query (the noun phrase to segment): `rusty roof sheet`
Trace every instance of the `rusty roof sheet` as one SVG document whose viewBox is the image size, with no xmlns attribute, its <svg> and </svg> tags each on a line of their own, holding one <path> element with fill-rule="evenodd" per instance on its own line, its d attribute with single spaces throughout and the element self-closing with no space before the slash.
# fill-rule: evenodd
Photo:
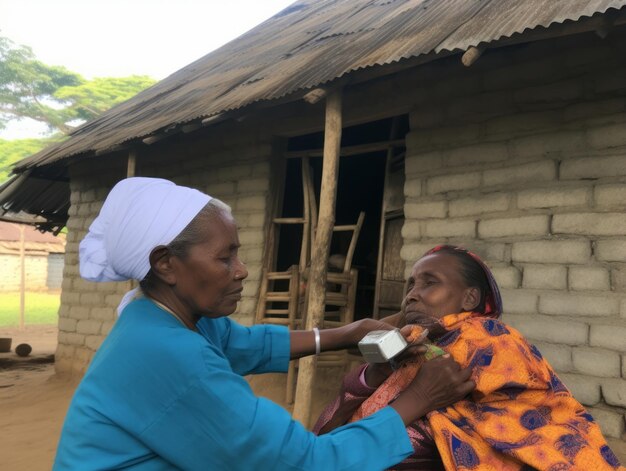
<svg viewBox="0 0 626 471">
<path fill-rule="evenodd" d="M 226 111 L 239 109 L 255 102 L 273 100 L 326 83 L 358 69 L 387 64 L 422 55 L 447 51 L 461 51 L 481 43 L 488 43 L 536 28 L 578 19 L 626 6 L 626 0 L 300 0 L 240 37 L 189 65 L 74 131 L 68 140 L 50 147 L 20 162 L 15 171 L 51 163 L 70 156 L 94 151 L 105 152 L 117 145 L 200 118 L 214 116 Z"/>
</svg>

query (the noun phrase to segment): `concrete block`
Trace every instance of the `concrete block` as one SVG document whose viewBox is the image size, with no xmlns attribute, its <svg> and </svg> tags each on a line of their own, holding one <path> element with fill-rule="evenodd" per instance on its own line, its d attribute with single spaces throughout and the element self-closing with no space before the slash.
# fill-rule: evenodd
<svg viewBox="0 0 626 471">
<path fill-rule="evenodd" d="M 587 342 L 588 332 L 588 325 L 583 323 L 566 320 L 560 320 L 554 317 L 537 315 L 514 315 L 508 314 L 507 306 L 505 301 L 504 308 L 505 312 L 504 321 L 520 331 L 524 335 L 533 341 L 544 342 L 575 346 L 578 345 L 583 345 Z"/>
<path fill-rule="evenodd" d="M 59 319 L 58 325 L 59 331 L 70 332 L 76 332 L 76 326 L 78 321 L 76 319 L 61 317 Z"/>
<path fill-rule="evenodd" d="M 110 295 L 106 295 L 105 297 L 105 301 L 104 306 L 108 306 L 112 308 L 117 308 L 121 300 L 122 296 L 122 294 L 112 294 Z M 130 289 L 127 289 L 129 288 L 125 289 L 124 293 Z"/>
<path fill-rule="evenodd" d="M 437 243 L 409 243 L 403 245 L 400 251 L 400 255 L 402 259 L 412 264 L 416 262 L 420 258 L 429 250 L 433 248 Z"/>
<path fill-rule="evenodd" d="M 491 269 L 494 276 L 500 288 L 510 289 L 514 289 L 520 287 L 521 276 L 520 271 L 516 267 L 510 266 L 503 267 L 492 267 Z"/>
<path fill-rule="evenodd" d="M 108 335 L 115 324 L 115 320 L 111 320 L 109 321 L 105 321 L 102 323 L 101 334 L 102 336 L 106 336 Z"/>
<path fill-rule="evenodd" d="M 569 372 L 573 370 L 572 349 L 570 346 L 541 342 L 536 342 L 535 345 L 539 350 L 548 362 L 559 374 Z"/>
<path fill-rule="evenodd" d="M 260 244 L 262 245 L 264 241 L 264 234 L 262 231 L 254 230 L 243 230 L 239 232 L 239 241 L 242 246 L 250 246 Z"/>
<path fill-rule="evenodd" d="M 602 382 L 602 394 L 607 404 L 619 407 L 626 408 L 626 380 L 620 379 L 604 379 Z"/>
<path fill-rule="evenodd" d="M 211 195 L 215 195 L 234 194 L 236 193 L 235 186 L 235 182 L 221 182 L 217 183 L 214 183 L 207 186 L 206 192 Z"/>
<path fill-rule="evenodd" d="M 435 128 L 427 131 L 421 135 L 426 140 L 421 143 L 425 142 L 433 146 L 442 146 L 451 147 L 467 143 L 474 143 L 480 138 L 482 129 L 480 124 L 466 123 L 462 123 L 464 124 Z"/>
<path fill-rule="evenodd" d="M 525 159 L 533 157 L 544 157 L 557 153 L 561 155 L 579 151 L 586 147 L 585 134 L 579 131 L 561 131 L 557 132 L 553 132 L 537 134 L 515 138 L 510 141 L 510 146 L 515 157 Z"/>
<path fill-rule="evenodd" d="M 559 175 L 561 180 L 574 180 L 594 178 L 609 177 L 620 175 L 626 175 L 626 158 L 622 155 L 616 155 L 614 156 L 599 156 L 568 160 L 561 162 Z"/>
<path fill-rule="evenodd" d="M 421 227 L 422 223 L 420 221 L 410 220 L 405 220 L 401 232 L 401 234 L 405 241 L 416 240 L 421 237 Z"/>
<path fill-rule="evenodd" d="M 71 306 L 70 309 L 69 317 L 80 320 L 87 319 L 90 317 L 90 310 L 87 306 Z"/>
<path fill-rule="evenodd" d="M 601 377 L 608 377 L 619 378 L 621 374 L 621 359 L 619 354 L 613 351 L 595 348 L 577 347 L 572 350 L 573 363 L 575 370 L 583 374 Z"/>
<path fill-rule="evenodd" d="M 498 237 L 523 236 L 538 236 L 547 235 L 549 231 L 549 215 L 534 215 L 532 216 L 522 216 L 510 218 L 504 218 L 484 219 L 478 222 L 478 236 L 482 239 L 486 239 Z"/>
<path fill-rule="evenodd" d="M 526 265 L 523 269 L 523 287 L 531 289 L 556 289 L 558 290 L 567 288 L 567 268 L 561 265 L 539 265 Z"/>
<path fill-rule="evenodd" d="M 443 107 L 430 107 L 426 108 L 420 108 L 409 113 L 409 121 L 411 129 L 420 128 L 431 128 L 443 124 L 445 116 Z"/>
<path fill-rule="evenodd" d="M 543 314 L 573 316 L 599 317 L 619 315 L 619 300 L 615 298 L 608 298 L 605 296 L 596 296 L 576 295 L 569 293 L 547 293 L 541 295 L 539 301 L 539 312 Z"/>
<path fill-rule="evenodd" d="M 625 429 L 624 417 L 623 413 L 607 408 L 594 407 L 589 409 L 588 410 L 598 424 L 604 436 L 608 437 L 619 438 L 621 439 Z"/>
<path fill-rule="evenodd" d="M 418 179 L 407 177 L 404 187 L 404 195 L 408 198 L 414 198 L 422 196 L 422 180 Z"/>
<path fill-rule="evenodd" d="M 591 193 L 591 189 L 587 188 L 561 188 L 557 189 L 539 189 L 525 190 L 518 193 L 517 200 L 517 207 L 520 209 L 548 208 L 574 206 L 586 206 L 590 200 Z"/>
<path fill-rule="evenodd" d="M 472 189 L 480 187 L 481 183 L 481 176 L 479 172 L 468 172 L 470 173 L 435 176 L 427 179 L 426 186 L 427 194 L 431 195 L 441 193 L 452 191 L 458 191 Z"/>
<path fill-rule="evenodd" d="M 603 206 L 624 208 L 626 205 L 626 184 L 612 184 L 610 185 L 599 185 L 594 188 L 594 201 L 597 206 Z M 625 155 L 624 159 L 626 159 Z"/>
<path fill-rule="evenodd" d="M 475 237 L 476 231 L 476 221 L 470 220 L 444 219 L 446 220 L 427 220 L 424 224 L 424 232 L 427 237 L 434 238 L 465 237 Z"/>
<path fill-rule="evenodd" d="M 501 291 L 505 313 L 518 314 L 533 314 L 537 312 L 538 295 L 524 290 L 516 289 L 506 289 L 502 288 Z"/>
<path fill-rule="evenodd" d="M 559 124 L 560 120 L 559 113 L 551 111 L 532 111 L 512 114 L 508 116 L 501 116 L 488 121 L 485 126 L 485 132 L 488 137 L 494 135 L 504 135 L 508 136 L 512 135 L 526 133 L 537 130 L 544 130 Z"/>
<path fill-rule="evenodd" d="M 408 137 L 412 134 L 407 135 L 407 156 L 405 160 L 405 171 L 407 176 L 416 175 L 422 175 L 426 172 L 442 168 L 443 164 L 443 153 L 440 151 L 434 151 L 423 153 L 410 153 L 410 149 Z M 414 149 L 419 152 L 420 146 L 418 146 Z"/>
<path fill-rule="evenodd" d="M 598 260 L 610 262 L 626 262 L 626 238 L 621 240 L 600 240 L 595 243 L 595 255 Z"/>
<path fill-rule="evenodd" d="M 91 335 L 95 334 L 99 334 L 102 326 L 102 321 L 93 319 L 85 319 L 78 321 L 76 329 L 77 333 Z"/>
<path fill-rule="evenodd" d="M 221 182 L 226 181 L 237 181 L 249 176 L 253 173 L 250 165 L 241 164 L 241 165 L 226 167 L 222 167 L 217 170 L 217 177 Z"/>
<path fill-rule="evenodd" d="M 86 306 L 101 306 L 104 300 L 104 295 L 100 293 L 94 292 L 89 292 L 85 293 L 80 293 L 80 304 Z"/>
<path fill-rule="evenodd" d="M 503 193 L 494 193 L 485 196 L 477 197 L 460 198 L 449 203 L 449 212 L 451 217 L 466 216 L 502 211 L 506 211 L 509 207 L 510 203 L 510 195 Z"/>
<path fill-rule="evenodd" d="M 79 346 L 84 345 L 85 335 L 77 333 L 60 331 L 59 333 L 58 340 L 59 344 L 64 344 L 68 345 Z"/>
<path fill-rule="evenodd" d="M 252 178 L 248 179 L 244 179 L 240 180 L 237 184 L 237 192 L 242 193 L 267 192 L 269 189 L 270 183 L 268 178 Z"/>
<path fill-rule="evenodd" d="M 266 196 L 250 196 L 248 197 L 242 197 L 238 198 L 235 207 L 236 211 L 260 211 L 265 210 L 266 204 Z"/>
<path fill-rule="evenodd" d="M 572 374 L 558 374 L 559 377 L 577 400 L 586 406 L 593 406 L 600 402 L 601 398 L 601 394 L 600 379 L 596 377 Z"/>
<path fill-rule="evenodd" d="M 622 364 L 622 378 L 626 379 L 626 354 L 622 354 L 621 356 Z"/>
<path fill-rule="evenodd" d="M 619 292 L 626 292 L 626 266 L 617 268 L 611 270 L 610 279 L 611 277 L 611 290 Z"/>
<path fill-rule="evenodd" d="M 506 144 L 502 142 L 496 142 L 492 143 L 484 143 L 461 147 L 452 149 L 447 152 L 444 157 L 444 163 L 446 167 L 451 167 L 466 165 L 473 165 L 479 163 L 488 163 L 502 161 L 508 159 L 508 150 Z"/>
<path fill-rule="evenodd" d="M 589 344 L 592 346 L 615 350 L 619 352 L 626 352 L 626 326 L 614 325 L 604 325 L 592 324 L 590 330 L 590 337 Z"/>
<path fill-rule="evenodd" d="M 612 124 L 600 127 L 587 129 L 587 136 L 590 146 L 597 149 L 602 149 L 614 147 L 618 147 L 626 145 L 626 123 L 622 123 Z"/>
<path fill-rule="evenodd" d="M 626 234 L 626 218 L 623 213 L 619 212 L 607 213 L 592 213 L 588 212 L 586 213 L 554 214 L 552 221 L 552 233 L 557 234 L 577 234 L 597 236 L 601 236 L 622 235 Z"/>
<path fill-rule="evenodd" d="M 85 340 L 85 346 L 94 351 L 95 351 L 99 348 L 105 337 L 101 335 L 88 335 Z"/>
<path fill-rule="evenodd" d="M 117 316 L 115 308 L 109 307 L 95 307 L 91 309 L 90 319 L 95 319 L 101 321 L 108 321 L 116 318 Z"/>
<path fill-rule="evenodd" d="M 408 219 L 442 218 L 447 217 L 448 206 L 448 202 L 444 200 L 440 201 L 416 202 L 409 201 L 405 203 L 404 208 L 405 217 Z"/>
<path fill-rule="evenodd" d="M 519 89 L 514 92 L 514 102 L 522 104 L 552 103 L 556 101 L 572 101 L 581 96 L 583 89 L 583 82 L 577 79 L 572 80 L 561 81 Z"/>
<path fill-rule="evenodd" d="M 610 290 L 609 271 L 601 267 L 585 266 L 583 267 L 570 267 L 568 275 L 568 285 L 570 290 L 578 291 L 597 290 Z"/>
<path fill-rule="evenodd" d="M 504 185 L 519 186 L 530 183 L 535 184 L 538 182 L 543 182 L 555 180 L 557 175 L 557 169 L 556 162 L 549 160 L 529 163 L 521 165 L 509 166 L 503 168 L 487 170 L 483 171 L 483 176 L 484 186 Z"/>
</svg>

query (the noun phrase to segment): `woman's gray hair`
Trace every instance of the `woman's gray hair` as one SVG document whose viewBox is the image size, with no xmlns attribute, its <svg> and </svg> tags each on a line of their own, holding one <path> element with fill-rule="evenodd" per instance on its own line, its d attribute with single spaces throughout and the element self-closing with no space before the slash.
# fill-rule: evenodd
<svg viewBox="0 0 626 471">
<path fill-rule="evenodd" d="M 185 258 L 192 246 L 206 241 L 207 235 L 207 230 L 206 221 L 214 216 L 225 213 L 231 215 L 232 211 L 229 205 L 218 199 L 212 198 L 198 213 L 192 220 L 167 246 L 171 254 L 180 258 Z M 154 275 L 151 269 L 143 280 L 140 281 L 140 286 L 144 293 L 149 292 L 154 286 Z"/>
</svg>

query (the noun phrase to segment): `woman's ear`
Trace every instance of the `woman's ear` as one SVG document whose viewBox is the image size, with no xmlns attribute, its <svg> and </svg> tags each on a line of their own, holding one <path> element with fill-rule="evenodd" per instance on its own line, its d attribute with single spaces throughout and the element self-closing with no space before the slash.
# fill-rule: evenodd
<svg viewBox="0 0 626 471">
<path fill-rule="evenodd" d="M 176 274 L 172 262 L 172 255 L 167 247 L 162 245 L 154 248 L 151 252 L 149 258 L 151 270 L 156 277 L 165 283 L 171 286 L 176 285 Z"/>
<path fill-rule="evenodd" d="M 465 312 L 470 312 L 475 310 L 478 306 L 480 302 L 480 290 L 475 287 L 471 287 L 466 289 L 464 294 L 462 307 Z"/>
</svg>

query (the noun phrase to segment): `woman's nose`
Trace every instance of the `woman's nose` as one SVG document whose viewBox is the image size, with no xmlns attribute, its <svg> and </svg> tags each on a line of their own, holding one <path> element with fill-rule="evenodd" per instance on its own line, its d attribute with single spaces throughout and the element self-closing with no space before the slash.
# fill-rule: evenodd
<svg viewBox="0 0 626 471">
<path fill-rule="evenodd" d="M 235 272 L 235 278 L 238 279 L 242 280 L 248 277 L 248 271 L 246 265 L 241 260 L 237 259 L 237 266 Z"/>
</svg>

